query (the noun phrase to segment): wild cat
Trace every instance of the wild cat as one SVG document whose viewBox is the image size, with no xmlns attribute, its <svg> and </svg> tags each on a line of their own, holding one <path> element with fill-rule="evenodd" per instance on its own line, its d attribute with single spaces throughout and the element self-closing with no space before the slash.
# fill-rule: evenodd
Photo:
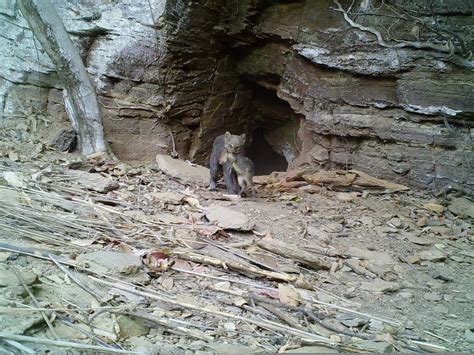
<svg viewBox="0 0 474 355">
<path fill-rule="evenodd" d="M 225 185 L 228 193 L 231 194 L 237 194 L 239 190 L 239 185 L 237 179 L 237 175 L 232 166 L 231 162 L 227 162 L 227 159 L 220 162 L 220 158 L 225 149 L 226 144 L 228 150 L 236 154 L 240 153 L 242 151 L 245 144 L 246 136 L 245 134 L 239 135 L 233 135 L 228 132 L 215 138 L 210 158 L 210 190 L 214 192 L 217 188 L 217 182 L 220 164 L 222 165 Z"/>
<path fill-rule="evenodd" d="M 230 133 L 226 132 L 224 139 L 224 149 L 221 154 L 219 159 L 219 163 L 223 165 L 230 163 L 233 171 L 237 176 L 237 180 L 240 187 L 238 193 L 241 197 L 245 192 L 246 188 L 250 188 L 253 196 L 255 195 L 253 183 L 254 169 L 254 165 L 251 159 L 245 156 L 241 152 L 240 145 L 236 150 L 235 140 L 232 139 Z"/>
</svg>

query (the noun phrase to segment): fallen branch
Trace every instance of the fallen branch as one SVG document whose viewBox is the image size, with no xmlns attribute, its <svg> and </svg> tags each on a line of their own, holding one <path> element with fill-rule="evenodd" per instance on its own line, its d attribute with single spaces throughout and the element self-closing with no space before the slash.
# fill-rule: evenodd
<svg viewBox="0 0 474 355">
<path fill-rule="evenodd" d="M 59 261 L 54 258 L 53 255 L 49 254 L 49 258 L 53 261 L 55 265 L 59 268 L 72 280 L 81 288 L 88 293 L 98 300 L 100 303 L 100 301 L 96 293 L 86 285 L 85 285 L 74 275 L 63 266 L 59 263 Z"/>
<path fill-rule="evenodd" d="M 368 270 L 362 266 L 360 265 L 359 260 L 355 259 L 349 259 L 344 261 L 344 264 L 356 273 L 363 276 L 373 279 L 377 277 L 377 275 Z"/>
<path fill-rule="evenodd" d="M 15 275 L 22 285 L 27 292 L 36 307 L 40 307 L 40 305 L 36 298 L 29 288 L 21 274 L 16 268 L 12 268 L 12 270 Z M 51 322 L 44 311 L 39 312 L 46 323 L 51 332 L 51 333 L 56 339 L 60 339 L 53 326 Z"/>
<path fill-rule="evenodd" d="M 185 308 L 192 309 L 196 311 L 208 313 L 253 324 L 263 328 L 267 328 L 275 331 L 282 332 L 293 335 L 299 338 L 303 338 L 312 339 L 324 343 L 335 344 L 334 342 L 324 337 L 307 332 L 264 319 L 254 319 L 236 315 L 226 312 L 219 311 L 183 302 L 178 301 L 162 296 L 146 292 L 139 291 L 132 287 L 110 282 L 96 278 L 92 276 L 89 276 L 93 281 L 112 287 L 124 290 L 141 296 L 160 301 L 180 306 Z"/>
<path fill-rule="evenodd" d="M 0 339 L 12 340 L 22 342 L 27 342 L 31 343 L 48 345 L 66 348 L 71 348 L 85 350 L 95 350 L 107 353 L 115 353 L 134 354 L 138 354 L 137 352 L 133 352 L 126 350 L 117 349 L 110 347 L 104 347 L 85 344 L 67 341 L 47 339 L 47 338 L 36 337 L 14 334 L 4 332 L 0 332 Z"/>
<path fill-rule="evenodd" d="M 243 273 L 252 274 L 257 276 L 289 282 L 293 282 L 297 280 L 297 276 L 289 275 L 284 273 L 262 270 L 256 267 L 248 266 L 240 263 L 227 261 L 225 262 L 221 260 L 214 258 L 200 255 L 192 254 L 178 254 L 180 255 L 175 255 L 181 259 L 194 262 L 223 268 L 224 269 L 231 269 Z"/>
<path fill-rule="evenodd" d="M 161 326 L 168 329 L 166 331 L 181 335 L 185 335 L 195 339 L 209 341 L 207 342 L 211 342 L 215 339 L 213 337 L 208 335 L 201 331 L 194 330 L 173 324 L 174 320 L 172 319 L 159 318 L 135 312 L 126 312 L 125 315 L 129 316 L 143 319 L 150 322 Z"/>
<path fill-rule="evenodd" d="M 330 262 L 319 257 L 311 253 L 302 250 L 296 246 L 288 244 L 282 241 L 267 237 L 258 240 L 257 245 L 261 248 L 267 250 L 279 255 L 289 258 L 291 258 L 299 262 L 309 266 L 315 269 L 322 269 L 329 270 L 331 266 Z"/>
</svg>

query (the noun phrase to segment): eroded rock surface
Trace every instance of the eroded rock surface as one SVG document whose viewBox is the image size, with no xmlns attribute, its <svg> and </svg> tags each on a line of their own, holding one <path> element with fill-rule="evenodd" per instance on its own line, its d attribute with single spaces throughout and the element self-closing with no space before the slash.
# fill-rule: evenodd
<svg viewBox="0 0 474 355">
<path fill-rule="evenodd" d="M 149 6 L 138 5 L 129 0 L 92 2 L 82 1 L 55 3 L 67 29 L 81 50 L 86 66 L 95 83 L 104 115 L 105 128 L 110 145 L 119 158 L 131 161 L 152 162 L 157 154 L 176 153 L 202 164 L 206 164 L 214 137 L 228 130 L 236 134 L 247 133 L 250 139 L 257 128 L 263 130 L 263 138 L 292 167 L 309 164 L 320 167 L 359 169 L 378 177 L 437 190 L 448 185 L 472 195 L 474 188 L 472 174 L 473 157 L 472 132 L 474 112 L 472 42 L 472 3 L 467 0 L 452 2 L 433 1 L 429 8 L 424 0 L 398 0 L 380 5 L 372 1 L 357 1 L 349 10 L 350 2 L 324 1 L 251 2 L 233 1 L 194 2 L 150 0 Z M 6 1 L 0 7 L 2 36 L 0 40 L 2 66 L 0 70 L 0 123 L 10 135 L 24 141 L 47 122 L 55 124 L 44 133 L 54 136 L 68 123 L 62 102 L 61 85 L 48 58 L 38 47 L 13 1 Z"/>
</svg>

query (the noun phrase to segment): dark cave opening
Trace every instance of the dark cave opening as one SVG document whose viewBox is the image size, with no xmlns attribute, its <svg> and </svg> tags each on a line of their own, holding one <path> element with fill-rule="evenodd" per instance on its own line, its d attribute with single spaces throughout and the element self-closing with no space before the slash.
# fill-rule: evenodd
<svg viewBox="0 0 474 355">
<path fill-rule="evenodd" d="M 289 104 L 278 97 L 275 91 L 261 86 L 254 83 L 249 83 L 252 87 L 253 99 L 248 112 L 248 118 L 251 123 L 250 137 L 248 137 L 249 145 L 247 149 L 247 156 L 254 162 L 256 175 L 264 175 L 269 174 L 274 171 L 286 171 L 291 160 L 296 157 L 299 146 L 295 139 L 300 125 L 300 116 L 293 111 Z"/>
<path fill-rule="evenodd" d="M 264 175 L 269 174 L 274 171 L 286 171 L 288 167 L 288 163 L 283 155 L 278 154 L 268 142 L 265 137 L 265 132 L 263 128 L 259 127 L 253 131 L 252 142 L 247 151 L 247 156 L 254 162 L 255 168 L 255 175 Z"/>
</svg>

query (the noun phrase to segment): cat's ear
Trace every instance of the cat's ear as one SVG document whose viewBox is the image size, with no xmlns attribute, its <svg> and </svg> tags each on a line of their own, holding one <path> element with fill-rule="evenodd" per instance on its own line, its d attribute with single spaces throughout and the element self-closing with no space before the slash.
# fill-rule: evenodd
<svg viewBox="0 0 474 355">
<path fill-rule="evenodd" d="M 243 143 L 245 143 L 246 139 L 246 134 L 244 133 L 245 134 L 240 135 L 242 142 Z"/>
</svg>

